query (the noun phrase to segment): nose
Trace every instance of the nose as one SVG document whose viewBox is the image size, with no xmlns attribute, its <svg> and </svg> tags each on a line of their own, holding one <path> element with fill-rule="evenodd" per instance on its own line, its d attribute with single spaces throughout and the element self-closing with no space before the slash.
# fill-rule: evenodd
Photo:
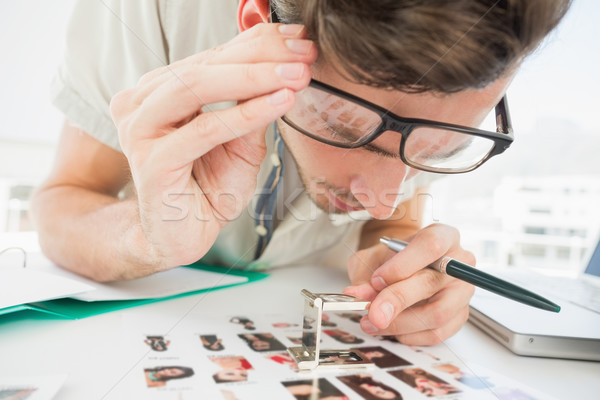
<svg viewBox="0 0 600 400">
<path fill-rule="evenodd" d="M 403 192 L 402 187 L 405 180 L 409 173 L 410 168 L 402 165 L 395 165 L 394 171 L 390 173 L 389 169 L 385 169 L 381 170 L 381 174 L 376 173 L 367 175 L 365 174 L 355 175 L 351 178 L 350 189 L 353 195 L 369 213 L 374 219 L 387 219 L 392 215 L 398 204 Z"/>
</svg>

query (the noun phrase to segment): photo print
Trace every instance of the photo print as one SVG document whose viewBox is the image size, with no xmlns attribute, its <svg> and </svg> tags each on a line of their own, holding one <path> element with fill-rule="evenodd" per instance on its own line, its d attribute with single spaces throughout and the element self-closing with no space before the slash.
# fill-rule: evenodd
<svg viewBox="0 0 600 400">
<path fill-rule="evenodd" d="M 440 372 L 452 375 L 453 378 L 459 382 L 473 389 L 486 389 L 493 388 L 495 385 L 491 382 L 489 377 L 479 376 L 469 372 L 466 372 L 462 369 L 455 365 L 450 363 L 443 364 L 433 365 L 433 368 Z"/>
<path fill-rule="evenodd" d="M 337 341 L 341 343 L 348 344 L 359 344 L 364 343 L 364 340 L 348 332 L 337 329 L 329 330 L 331 329 L 324 329 L 323 332 Z"/>
<path fill-rule="evenodd" d="M 410 362 L 402 358 L 388 350 L 380 346 L 372 346 L 368 347 L 362 347 L 352 348 L 352 350 L 357 350 L 361 352 L 368 358 L 370 362 L 374 363 L 378 367 L 384 369 L 386 368 L 397 367 L 412 365 Z"/>
<path fill-rule="evenodd" d="M 348 397 L 339 389 L 323 377 L 322 378 L 314 379 L 282 382 L 282 385 L 298 400 L 348 400 Z"/>
<path fill-rule="evenodd" d="M 6 388 L 0 387 L 0 399 L 13 400 L 25 400 L 29 398 L 31 394 L 35 392 L 38 389 L 35 387 L 20 387 Z"/>
<path fill-rule="evenodd" d="M 254 369 L 248 360 L 243 356 L 217 356 L 209 358 L 212 362 L 220 366 L 221 370 L 213 374 L 213 380 L 217 383 L 240 382 L 248 381 L 248 371 Z"/>
<path fill-rule="evenodd" d="M 144 368 L 144 374 L 147 387 L 150 388 L 162 387 L 167 386 L 170 381 L 188 378 L 194 375 L 194 372 L 192 368 L 185 366 L 159 366 L 152 368 Z"/>
<path fill-rule="evenodd" d="M 218 338 L 218 336 L 214 334 L 208 334 L 206 335 L 199 335 L 200 340 L 204 348 L 210 351 L 221 351 L 225 349 L 225 347 L 222 342 L 222 339 Z"/>
<path fill-rule="evenodd" d="M 163 352 L 167 351 L 170 344 L 170 340 L 166 340 L 163 335 L 147 335 L 144 343 L 149 346 L 152 351 L 159 352 Z"/>
<path fill-rule="evenodd" d="M 292 328 L 297 327 L 300 325 L 296 323 L 280 322 L 271 323 L 274 328 Z"/>
<path fill-rule="evenodd" d="M 239 334 L 238 336 L 253 350 L 257 352 L 278 351 L 283 351 L 287 348 L 278 340 L 274 337 L 272 333 L 256 333 L 254 334 Z"/>
<path fill-rule="evenodd" d="M 405 368 L 407 369 L 393 370 L 386 371 L 393 376 L 399 379 L 414 389 L 428 397 L 442 396 L 460 392 L 460 389 L 450 384 L 420 368 Z"/>
<path fill-rule="evenodd" d="M 341 317 L 349 320 L 356 323 L 360 323 L 360 321 L 363 317 L 365 314 L 363 313 L 351 312 L 348 312 L 344 313 L 337 313 L 337 315 Z"/>
<path fill-rule="evenodd" d="M 242 316 L 235 316 L 230 319 L 230 322 L 236 324 L 241 325 L 244 329 L 249 330 L 255 330 L 254 321 L 246 317 Z"/>
<path fill-rule="evenodd" d="M 349 387 L 358 394 L 365 400 L 379 400 L 383 399 L 390 400 L 402 400 L 403 398 L 400 392 L 392 387 L 374 379 L 372 375 L 364 373 L 366 374 L 361 374 L 341 376 L 336 378 Z"/>
<path fill-rule="evenodd" d="M 302 343 L 302 337 L 296 337 L 288 336 L 286 337 L 292 344 L 297 345 L 301 345 Z"/>
<path fill-rule="evenodd" d="M 297 372 L 299 371 L 297 364 L 288 352 L 282 352 L 281 353 L 277 353 L 265 356 L 265 358 L 275 362 L 282 365 L 288 366 L 292 371 Z"/>
<path fill-rule="evenodd" d="M 321 322 L 321 326 L 324 327 L 337 327 L 337 324 L 331 320 L 329 315 L 325 313 L 322 314 Z"/>
</svg>

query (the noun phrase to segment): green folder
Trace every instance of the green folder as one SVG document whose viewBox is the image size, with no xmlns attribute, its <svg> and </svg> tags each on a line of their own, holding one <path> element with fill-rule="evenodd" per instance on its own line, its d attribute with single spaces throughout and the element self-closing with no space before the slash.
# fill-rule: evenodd
<svg viewBox="0 0 600 400">
<path fill-rule="evenodd" d="M 265 278 L 267 274 L 254 271 L 240 270 L 233 269 L 227 270 L 225 267 L 195 263 L 185 267 L 192 268 L 196 268 L 211 272 L 222 273 L 226 272 L 229 275 L 242 276 L 249 279 L 245 282 L 237 283 L 192 291 L 170 296 L 157 298 L 136 300 L 97 301 L 91 302 L 68 298 L 64 298 L 33 303 L 29 303 L 0 309 L 0 315 L 12 314 L 19 312 L 16 318 L 23 317 L 57 318 L 79 319 L 103 313 L 155 302 L 196 294 L 217 290 L 252 282 Z M 34 311 L 25 313 L 22 311 Z"/>
</svg>

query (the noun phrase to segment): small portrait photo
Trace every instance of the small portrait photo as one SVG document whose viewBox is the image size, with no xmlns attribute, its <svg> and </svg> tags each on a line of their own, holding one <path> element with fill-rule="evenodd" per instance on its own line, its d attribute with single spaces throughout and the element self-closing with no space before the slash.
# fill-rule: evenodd
<svg viewBox="0 0 600 400">
<path fill-rule="evenodd" d="M 292 371 L 297 372 L 299 371 L 297 364 L 294 360 L 290 355 L 289 353 L 285 352 L 280 352 L 282 353 L 277 353 L 265 356 L 265 358 L 275 362 L 282 365 L 288 366 Z"/>
<path fill-rule="evenodd" d="M 282 385 L 298 400 L 348 400 L 348 397 L 339 389 L 327 380 L 324 378 L 318 378 L 314 379 L 311 379 L 295 381 L 290 381 L 282 382 Z"/>
<path fill-rule="evenodd" d="M 370 362 L 374 363 L 377 367 L 382 368 L 398 367 L 403 366 L 411 365 L 410 362 L 400 357 L 386 349 L 380 346 L 373 346 L 369 347 L 361 347 L 351 349 L 353 350 L 357 350 L 363 353 L 368 358 Z"/>
<path fill-rule="evenodd" d="M 188 378 L 194 375 L 194 372 L 192 368 L 183 366 L 160 366 L 152 368 L 145 368 L 144 371 L 146 383 L 149 388 L 166 386 L 168 381 Z"/>
<path fill-rule="evenodd" d="M 225 357 L 216 356 L 214 357 L 208 357 L 212 362 L 220 366 L 221 370 L 213 374 L 213 380 L 217 383 L 240 382 L 244 382 L 248 380 L 248 371 L 254 369 L 248 360 L 243 356 L 223 356 Z"/>
<path fill-rule="evenodd" d="M 247 359 L 243 356 L 214 356 L 209 358 L 212 362 L 218 365 L 222 368 L 228 368 L 248 370 L 252 370 L 254 368 Z"/>
<path fill-rule="evenodd" d="M 296 323 L 280 322 L 276 322 L 271 325 L 275 328 L 286 328 L 297 327 L 300 325 Z"/>
<path fill-rule="evenodd" d="M 337 325 L 335 322 L 331 321 L 330 316 L 327 314 L 323 313 L 322 315 L 321 322 L 321 326 L 324 327 L 337 327 Z"/>
<path fill-rule="evenodd" d="M 222 339 L 218 338 L 218 336 L 213 334 L 210 334 L 206 335 L 199 335 L 200 341 L 201 341 L 204 348 L 211 351 L 221 351 L 225 349 L 225 348 L 222 342 Z"/>
<path fill-rule="evenodd" d="M 323 330 L 326 334 L 339 342 L 346 344 L 360 344 L 364 342 L 364 340 L 355 336 L 355 335 L 349 333 L 338 329 L 331 330 Z"/>
<path fill-rule="evenodd" d="M 239 316 L 235 316 L 230 319 L 231 324 L 232 323 L 241 325 L 244 329 L 249 330 L 255 330 L 254 322 L 248 318 L 247 317 Z"/>
<path fill-rule="evenodd" d="M 343 318 L 345 318 L 351 321 L 356 323 L 360 323 L 360 321 L 363 317 L 365 315 L 361 313 L 351 312 L 346 312 L 344 313 L 337 313 L 337 315 Z"/>
<path fill-rule="evenodd" d="M 171 342 L 169 340 L 165 340 L 164 336 L 160 335 L 147 335 L 144 343 L 148 345 L 152 351 L 161 352 L 167 351 L 169 346 Z"/>
<path fill-rule="evenodd" d="M 287 338 L 292 344 L 297 345 L 301 345 L 302 343 L 302 339 L 301 337 L 297 337 L 287 336 Z"/>
<path fill-rule="evenodd" d="M 400 343 L 396 338 L 395 336 L 389 335 L 378 335 L 380 336 L 375 336 L 373 337 L 381 341 L 387 341 L 393 343 Z"/>
<path fill-rule="evenodd" d="M 466 372 L 454 364 L 447 363 L 443 364 L 434 365 L 433 368 L 441 372 L 451 375 L 454 379 L 467 386 L 473 389 L 487 389 L 492 388 L 496 385 L 489 381 L 490 377 L 478 376 L 471 373 Z"/>
<path fill-rule="evenodd" d="M 0 390 L 0 399 L 5 400 L 25 400 L 29 398 L 31 394 L 38 390 L 34 387 L 12 387 L 8 388 L 3 386 Z"/>
<path fill-rule="evenodd" d="M 442 396 L 460 392 L 460 390 L 456 387 L 431 374 L 420 368 L 410 368 L 398 370 L 388 371 L 388 373 L 397 378 L 418 391 L 428 397 Z"/>
<path fill-rule="evenodd" d="M 366 400 L 377 400 L 381 399 L 394 400 L 399 400 L 403 399 L 402 394 L 395 389 L 379 381 L 373 379 L 372 375 L 368 374 L 359 374 L 355 375 L 339 376 L 338 379 Z"/>
<path fill-rule="evenodd" d="M 254 334 L 240 334 L 238 335 L 241 339 L 245 341 L 248 346 L 253 350 L 258 352 L 275 351 L 282 351 L 286 350 L 286 347 L 270 333 L 256 333 Z"/>
</svg>

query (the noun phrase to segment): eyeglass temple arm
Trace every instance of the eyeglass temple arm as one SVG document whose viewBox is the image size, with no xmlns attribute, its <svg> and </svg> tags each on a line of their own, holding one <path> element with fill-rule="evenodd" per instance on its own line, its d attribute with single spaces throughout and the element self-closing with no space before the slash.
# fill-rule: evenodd
<svg viewBox="0 0 600 400">
<path fill-rule="evenodd" d="M 499 129 L 499 133 L 505 133 L 512 137 L 513 135 L 512 123 L 507 103 L 507 98 L 506 94 L 505 94 L 495 108 L 496 120 L 498 124 Z"/>
<path fill-rule="evenodd" d="M 273 6 L 271 1 L 269 1 L 271 23 L 278 23 L 280 22 L 278 17 Z"/>
</svg>

